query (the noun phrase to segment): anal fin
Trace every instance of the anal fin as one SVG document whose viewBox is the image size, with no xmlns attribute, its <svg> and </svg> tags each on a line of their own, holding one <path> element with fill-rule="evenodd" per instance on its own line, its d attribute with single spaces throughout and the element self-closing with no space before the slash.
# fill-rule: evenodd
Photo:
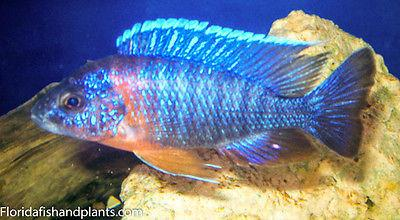
<svg viewBox="0 0 400 220">
<path fill-rule="evenodd" d="M 138 158 L 148 165 L 155 169 L 168 174 L 176 176 L 181 176 L 203 181 L 213 183 L 219 183 L 216 179 L 216 173 L 213 169 L 220 169 L 221 167 L 217 165 L 212 164 L 208 164 L 201 160 L 193 150 L 189 150 L 177 148 L 170 147 L 160 146 L 156 144 L 152 144 L 145 147 L 135 148 L 134 152 Z"/>
<path fill-rule="evenodd" d="M 295 128 L 287 128 L 283 129 L 273 129 L 260 134 L 258 134 L 248 138 L 239 140 L 229 143 L 223 147 L 219 148 L 220 153 L 230 158 L 239 165 L 247 164 L 264 165 L 271 165 L 287 163 L 301 161 L 307 158 L 311 155 L 317 152 L 316 149 L 315 143 L 303 130 Z"/>
</svg>

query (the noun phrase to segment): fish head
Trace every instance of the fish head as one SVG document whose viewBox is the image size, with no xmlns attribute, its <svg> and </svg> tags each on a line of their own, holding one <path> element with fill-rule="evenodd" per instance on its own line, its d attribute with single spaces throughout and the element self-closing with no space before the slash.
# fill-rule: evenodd
<svg viewBox="0 0 400 220">
<path fill-rule="evenodd" d="M 125 115 L 125 107 L 123 97 L 114 90 L 112 82 L 110 78 L 110 71 L 105 68 L 97 67 L 95 68 L 85 68 L 77 73 L 68 78 L 63 80 L 60 84 L 50 90 L 42 97 L 37 101 L 31 110 L 31 118 L 37 125 L 43 129 L 53 133 L 72 137 L 85 140 L 97 141 L 117 135 L 118 125 L 123 119 Z"/>
</svg>

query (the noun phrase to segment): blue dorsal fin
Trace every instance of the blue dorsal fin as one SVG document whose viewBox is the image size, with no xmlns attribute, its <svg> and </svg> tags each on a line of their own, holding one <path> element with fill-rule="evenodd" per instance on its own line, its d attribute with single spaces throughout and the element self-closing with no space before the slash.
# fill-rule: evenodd
<svg viewBox="0 0 400 220">
<path fill-rule="evenodd" d="M 116 43 L 119 54 L 141 56 L 151 56 L 189 60 L 193 62 L 200 62 L 215 69 L 223 71 L 229 71 L 252 80 L 263 83 L 264 86 L 283 96 L 302 96 L 314 88 L 314 84 L 319 78 L 319 70 L 326 59 L 325 55 L 311 56 L 297 56 L 300 51 L 316 43 L 291 40 L 247 32 L 213 25 L 195 20 L 177 19 L 159 19 L 136 24 L 117 38 Z"/>
<path fill-rule="evenodd" d="M 300 161 L 317 152 L 315 144 L 302 130 L 294 128 L 288 128 L 286 129 L 278 129 L 270 130 L 260 134 L 245 139 L 234 141 L 218 148 L 218 151 L 222 154 L 230 158 L 238 164 L 246 164 L 248 163 L 258 165 L 271 165 L 287 163 Z"/>
</svg>

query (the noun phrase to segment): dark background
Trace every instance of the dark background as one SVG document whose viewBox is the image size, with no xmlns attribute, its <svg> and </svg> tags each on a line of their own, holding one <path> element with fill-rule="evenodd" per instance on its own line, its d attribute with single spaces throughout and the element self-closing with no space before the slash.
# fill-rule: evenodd
<svg viewBox="0 0 400 220">
<path fill-rule="evenodd" d="M 0 116 L 23 103 L 51 82 L 59 81 L 81 65 L 85 63 L 87 59 L 97 59 L 115 53 L 115 39 L 126 29 L 131 27 L 134 23 L 161 17 L 181 17 L 209 21 L 213 24 L 260 33 L 267 33 L 273 21 L 286 16 L 290 11 L 299 9 L 332 20 L 344 30 L 370 43 L 377 52 L 383 55 L 390 72 L 398 77 L 400 73 L 400 64 L 398 60 L 398 50 L 400 46 L 400 0 L 303 0 L 289 1 L 267 0 L 262 1 L 242 0 L 219 0 L 191 1 L 187 0 L 175 1 L 152 0 L 148 1 L 127 0 L 121 1 L 108 0 L 100 1 L 30 1 L 2 0 L 0 6 Z"/>
</svg>

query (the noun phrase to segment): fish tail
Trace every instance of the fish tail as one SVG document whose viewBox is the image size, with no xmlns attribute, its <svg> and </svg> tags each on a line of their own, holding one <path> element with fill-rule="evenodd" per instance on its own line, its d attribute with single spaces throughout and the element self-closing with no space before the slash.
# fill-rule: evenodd
<svg viewBox="0 0 400 220">
<path fill-rule="evenodd" d="M 334 71 L 330 77 L 312 91 L 306 97 L 312 106 L 313 112 L 313 116 L 309 132 L 319 139 L 332 150 L 345 157 L 353 157 L 357 154 L 361 141 L 363 128 L 361 118 L 361 110 L 367 106 L 367 98 L 369 89 L 373 84 L 374 80 L 375 66 L 372 49 L 364 48 L 355 52 L 348 58 Z"/>
</svg>

